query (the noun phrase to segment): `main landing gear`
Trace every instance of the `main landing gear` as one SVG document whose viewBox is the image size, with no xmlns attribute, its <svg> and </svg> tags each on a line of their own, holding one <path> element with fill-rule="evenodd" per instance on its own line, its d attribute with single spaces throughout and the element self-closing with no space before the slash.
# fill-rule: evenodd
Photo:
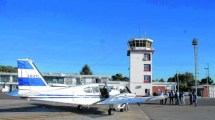
<svg viewBox="0 0 215 120">
<path fill-rule="evenodd" d="M 123 103 L 125 104 L 119 104 L 116 108 L 115 110 L 114 105 L 109 105 L 108 113 L 109 115 L 113 115 L 115 111 L 121 112 L 125 112 L 129 111 L 129 108 L 128 103 Z"/>
<path fill-rule="evenodd" d="M 125 112 L 129 111 L 129 107 L 127 103 L 122 104 L 118 105 L 117 110 L 117 111 L 124 112 L 125 110 Z"/>
<path fill-rule="evenodd" d="M 114 105 L 109 105 L 108 113 L 109 115 L 113 115 L 115 110 Z"/>
</svg>

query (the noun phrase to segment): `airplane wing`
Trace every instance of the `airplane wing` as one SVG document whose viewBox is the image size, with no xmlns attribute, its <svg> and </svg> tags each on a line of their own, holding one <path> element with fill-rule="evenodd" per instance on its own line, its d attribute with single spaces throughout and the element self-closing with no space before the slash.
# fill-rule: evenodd
<svg viewBox="0 0 215 120">
<path fill-rule="evenodd" d="M 112 96 L 109 98 L 102 101 L 96 104 L 110 104 L 108 105 L 113 104 L 117 104 L 132 103 L 143 103 L 147 101 L 156 100 L 164 99 L 168 96 L 164 96 L 163 94 L 158 95 L 160 96 L 143 97 L 137 97 L 133 94 L 129 93 L 122 93 L 124 94 L 120 94 L 113 96 Z"/>
</svg>

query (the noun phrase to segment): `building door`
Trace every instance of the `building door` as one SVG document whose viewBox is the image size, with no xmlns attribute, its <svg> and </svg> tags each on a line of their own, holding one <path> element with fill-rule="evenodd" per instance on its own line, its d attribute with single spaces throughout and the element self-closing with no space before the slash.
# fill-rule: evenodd
<svg viewBox="0 0 215 120">
<path fill-rule="evenodd" d="M 146 96 L 150 96 L 150 89 L 145 89 L 145 94 Z"/>
</svg>

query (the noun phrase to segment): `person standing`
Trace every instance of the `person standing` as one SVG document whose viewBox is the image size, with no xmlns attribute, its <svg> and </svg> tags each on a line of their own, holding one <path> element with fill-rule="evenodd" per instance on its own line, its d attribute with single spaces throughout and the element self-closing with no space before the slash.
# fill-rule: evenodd
<svg viewBox="0 0 215 120">
<path fill-rule="evenodd" d="M 178 90 L 176 90 L 175 97 L 175 105 L 178 105 L 179 103 L 179 94 Z"/>
<path fill-rule="evenodd" d="M 160 102 L 160 104 L 164 104 L 164 99 L 161 99 Z M 163 92 L 161 91 L 160 95 L 163 95 Z"/>
<path fill-rule="evenodd" d="M 182 95 L 182 102 L 184 106 L 185 104 L 185 95 L 183 90 Z"/>
<path fill-rule="evenodd" d="M 189 95 L 190 105 L 194 104 L 193 103 L 193 95 L 191 91 L 189 91 Z"/>
<path fill-rule="evenodd" d="M 183 94 L 182 96 L 182 91 L 180 91 L 179 94 L 179 105 L 182 105 L 183 100 L 182 102 L 183 98 L 182 100 Z"/>
<path fill-rule="evenodd" d="M 193 102 L 195 106 L 196 108 L 197 106 L 197 100 L 198 98 L 196 93 L 194 93 L 193 98 Z"/>
<path fill-rule="evenodd" d="M 184 91 L 181 91 L 180 94 L 180 105 L 185 105 L 185 100 Z"/>
<path fill-rule="evenodd" d="M 173 91 L 171 90 L 169 95 L 170 99 L 170 104 L 173 104 L 173 100 L 174 96 Z"/>
<path fill-rule="evenodd" d="M 169 97 L 167 93 L 167 91 L 166 89 L 164 94 L 165 98 L 165 104 L 166 104 L 168 97 Z"/>
</svg>

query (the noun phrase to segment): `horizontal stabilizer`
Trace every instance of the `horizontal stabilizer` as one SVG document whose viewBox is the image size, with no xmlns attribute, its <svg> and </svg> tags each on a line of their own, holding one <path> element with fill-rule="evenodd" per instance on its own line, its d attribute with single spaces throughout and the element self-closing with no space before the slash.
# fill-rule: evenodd
<svg viewBox="0 0 215 120">
<path fill-rule="evenodd" d="M 9 96 L 19 96 L 19 95 L 18 91 L 19 93 L 18 89 L 17 89 L 13 91 L 8 93 Z"/>
</svg>

